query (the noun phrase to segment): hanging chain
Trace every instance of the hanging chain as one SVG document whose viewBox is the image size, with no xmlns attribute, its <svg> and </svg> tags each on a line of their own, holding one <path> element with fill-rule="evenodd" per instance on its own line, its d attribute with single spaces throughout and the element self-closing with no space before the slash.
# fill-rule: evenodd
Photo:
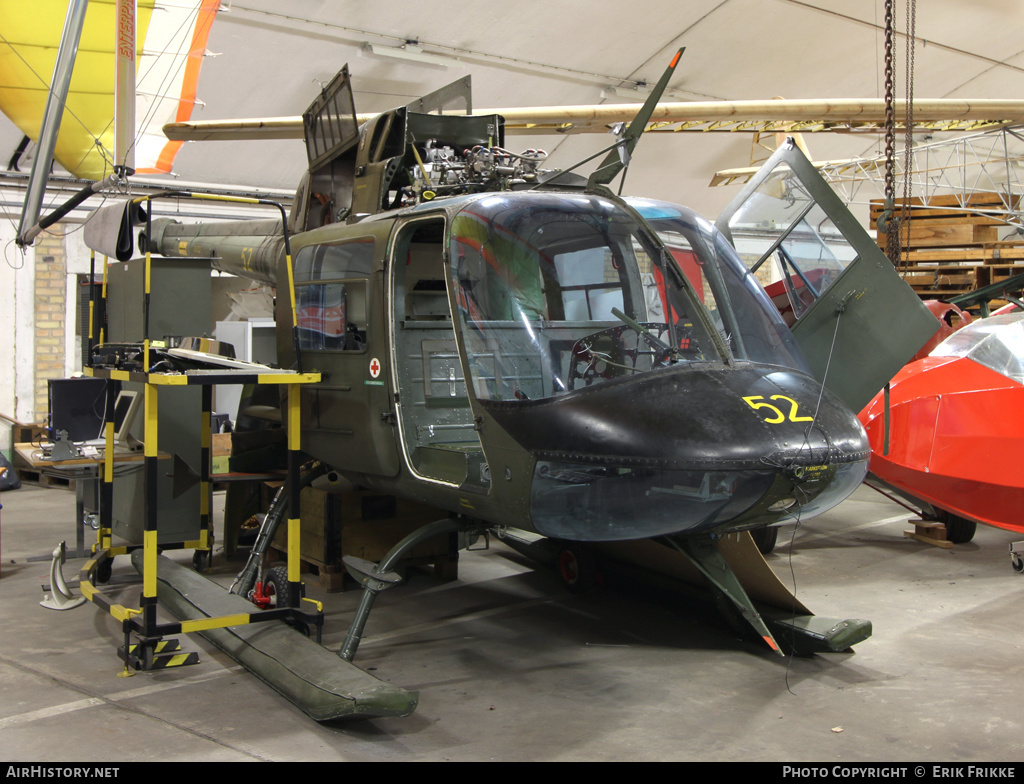
<svg viewBox="0 0 1024 784">
<path fill-rule="evenodd" d="M 885 148 L 885 199 L 884 210 L 878 221 L 878 229 L 886 232 L 886 254 L 894 266 L 898 265 L 900 257 L 899 221 L 894 219 L 895 201 L 894 169 L 895 163 L 895 129 L 893 51 L 893 13 L 892 0 L 885 0 L 885 111 L 886 115 L 884 140 Z"/>
<path fill-rule="evenodd" d="M 915 65 L 914 60 L 916 40 L 916 0 L 907 0 L 906 23 L 906 103 L 904 163 L 903 180 L 903 200 L 899 223 L 901 235 L 906 236 L 906 250 L 901 256 L 901 266 L 909 268 L 910 224 L 912 212 L 911 208 L 913 151 L 913 131 L 914 125 L 913 114 L 914 75 Z"/>
</svg>

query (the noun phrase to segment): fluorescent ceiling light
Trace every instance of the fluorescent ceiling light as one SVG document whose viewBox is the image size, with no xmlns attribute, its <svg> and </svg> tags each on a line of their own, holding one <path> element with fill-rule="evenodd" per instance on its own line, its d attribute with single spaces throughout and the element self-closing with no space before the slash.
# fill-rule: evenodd
<svg viewBox="0 0 1024 784">
<path fill-rule="evenodd" d="M 398 47 L 392 47 L 376 44 L 364 43 L 363 49 L 375 55 L 448 67 L 455 62 L 459 59 L 425 52 L 417 45 L 408 43 Z"/>
</svg>

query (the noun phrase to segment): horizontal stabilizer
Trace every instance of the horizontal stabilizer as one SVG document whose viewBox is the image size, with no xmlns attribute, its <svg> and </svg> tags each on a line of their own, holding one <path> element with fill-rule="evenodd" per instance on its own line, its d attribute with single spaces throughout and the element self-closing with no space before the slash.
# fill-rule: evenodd
<svg viewBox="0 0 1024 784">
<path fill-rule="evenodd" d="M 273 621 L 202 631 L 203 636 L 314 719 L 321 722 L 340 719 L 408 716 L 414 711 L 418 702 L 418 692 L 411 692 L 379 680 L 281 622 Z M 158 570 L 158 598 L 162 604 L 180 619 L 187 620 L 254 612 L 256 608 L 242 597 L 230 594 L 222 587 L 176 562 L 160 556 Z M 141 573 L 143 550 L 132 553 L 133 566 Z"/>
</svg>

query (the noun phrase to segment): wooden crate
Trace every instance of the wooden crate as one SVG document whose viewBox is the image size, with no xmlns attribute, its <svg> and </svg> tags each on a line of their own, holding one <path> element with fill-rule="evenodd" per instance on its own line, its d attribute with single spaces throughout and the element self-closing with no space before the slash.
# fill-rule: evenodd
<svg viewBox="0 0 1024 784">
<path fill-rule="evenodd" d="M 913 219 L 908 226 L 902 228 L 900 234 L 901 248 L 962 247 L 998 241 L 998 226 L 1004 224 L 989 217 L 971 218 L 929 219 L 931 220 Z M 887 238 L 885 233 L 876 231 L 876 241 L 880 248 L 886 248 Z"/>
<path fill-rule="evenodd" d="M 1004 195 L 991 192 L 980 192 L 964 197 L 951 194 L 934 196 L 928 200 L 929 206 L 924 206 L 922 197 L 910 197 L 911 220 L 934 218 L 940 219 L 956 217 L 977 217 L 977 210 L 1004 210 L 1008 206 L 1014 209 L 1018 206 L 1020 197 L 1016 195 L 1008 198 Z M 884 210 L 884 199 L 875 199 L 870 201 L 870 219 L 873 226 L 876 222 Z M 899 197 L 895 202 L 897 213 L 902 209 L 905 200 Z"/>
<path fill-rule="evenodd" d="M 1004 210 L 1009 205 L 1014 207 L 1020 202 L 1016 195 L 1009 200 L 997 193 L 977 193 L 964 198 L 951 195 L 932 197 L 927 208 L 918 197 L 910 199 L 910 222 L 900 230 L 901 260 L 898 270 L 911 287 L 923 298 L 949 299 L 1024 271 L 1024 246 L 1020 243 L 998 241 L 999 227 L 1005 223 L 996 217 L 976 214 L 975 210 Z M 870 214 L 873 223 L 882 214 L 883 200 L 872 200 Z M 878 231 L 875 236 L 879 246 L 885 248 L 886 234 Z M 897 199 L 897 216 L 903 204 L 903 199 Z"/>
</svg>

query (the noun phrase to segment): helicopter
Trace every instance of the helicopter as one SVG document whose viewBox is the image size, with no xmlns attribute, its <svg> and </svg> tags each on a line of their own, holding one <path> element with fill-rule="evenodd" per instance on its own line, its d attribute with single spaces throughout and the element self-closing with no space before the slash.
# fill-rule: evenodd
<svg viewBox="0 0 1024 784">
<path fill-rule="evenodd" d="M 608 185 L 625 169 L 683 50 L 678 51 L 648 99 L 590 176 L 543 169 L 544 153 L 506 149 L 501 116 L 451 113 L 451 107 L 471 104 L 464 81 L 358 124 L 346 65 L 302 115 L 309 166 L 287 219 L 186 224 L 148 214 L 138 247 L 161 255 L 211 258 L 215 268 L 271 285 L 293 281 L 294 301 L 277 297 L 278 358 L 281 365 L 320 371 L 323 380 L 302 391 L 301 451 L 355 485 L 427 504 L 450 514 L 397 544 L 378 565 L 345 558 L 367 595 L 339 656 L 352 660 L 371 602 L 402 555 L 425 538 L 444 534 L 525 531 L 561 544 L 567 570 L 576 570 L 588 544 L 654 539 L 686 555 L 775 651 L 783 651 L 718 549 L 723 536 L 766 528 L 826 512 L 853 492 L 866 475 L 870 446 L 854 413 L 935 330 L 935 322 L 848 212 L 834 219 L 856 256 L 801 319 L 802 347 L 722 230 L 683 205 L 616 195 Z M 112 215 L 108 241 L 85 240 L 95 249 L 120 258 L 133 224 L 123 203 L 97 210 Z M 783 165 L 804 177 L 820 177 L 794 158 Z M 843 368 L 846 380 L 825 387 L 821 379 Z M 846 211 L 832 193 L 829 214 Z M 854 368 L 836 347 L 852 350 Z"/>
</svg>

